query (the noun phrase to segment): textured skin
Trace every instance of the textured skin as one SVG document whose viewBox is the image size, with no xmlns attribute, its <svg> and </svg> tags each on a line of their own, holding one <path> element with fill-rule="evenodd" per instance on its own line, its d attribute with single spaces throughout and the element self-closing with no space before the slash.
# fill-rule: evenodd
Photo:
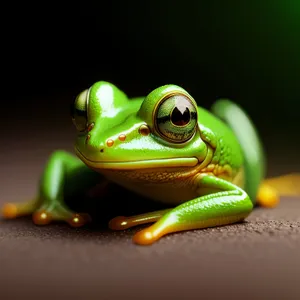
<svg viewBox="0 0 300 300">
<path fill-rule="evenodd" d="M 255 128 L 251 121 L 246 114 L 239 106 L 226 99 L 221 99 L 212 106 L 212 112 L 217 115 L 222 119 L 233 129 L 242 149 L 244 157 L 244 165 L 246 174 L 245 179 L 245 188 L 251 199 L 255 200 L 259 186 L 264 178 L 265 177 L 266 161 L 261 141 L 260 140 Z"/>
<path fill-rule="evenodd" d="M 56 152 L 52 155 L 41 179 L 40 192 L 33 203 L 17 205 L 13 204 L 5 207 L 4 214 L 9 217 L 33 213 L 35 224 L 46 224 L 53 220 L 64 220 L 75 226 L 81 226 L 87 221 L 84 217 L 69 209 L 64 201 L 66 197 L 89 189 L 98 182 L 102 182 L 101 188 L 105 189 L 106 181 L 118 184 L 143 196 L 172 205 L 177 207 L 161 213 L 157 213 L 157 217 L 150 220 L 155 224 L 135 234 L 134 241 L 139 244 L 150 244 L 171 232 L 222 225 L 238 222 L 247 217 L 251 211 L 262 175 L 260 163 L 264 157 L 257 151 L 255 166 L 249 158 L 248 150 L 242 138 L 243 134 L 247 137 L 252 125 L 241 109 L 232 116 L 227 112 L 238 106 L 229 101 L 219 101 L 212 108 L 224 121 L 201 107 L 197 107 L 195 100 L 183 89 L 174 85 L 163 86 L 154 90 L 147 97 L 129 100 L 126 95 L 112 84 L 105 82 L 97 82 L 88 90 L 83 91 L 74 102 L 73 121 L 79 131 L 75 146 L 78 158 L 61 151 Z M 185 125 L 174 125 L 169 118 L 175 109 L 182 114 L 187 104 L 190 108 L 190 118 L 196 118 L 198 122 L 192 123 L 192 119 Z M 110 223 L 112 229 L 123 229 L 119 226 L 127 221 L 118 219 Z M 260 148 L 258 137 L 254 134 L 251 140 L 255 150 Z M 132 226 L 144 223 L 148 216 L 138 216 Z M 164 111 L 159 110 L 164 101 L 174 101 L 164 106 Z M 181 136 L 190 135 L 189 140 L 181 142 Z M 167 136 L 161 134 L 159 124 L 163 124 L 163 129 Z M 253 175 L 256 180 L 248 181 L 249 175 Z M 244 120 L 236 126 L 235 119 Z M 240 133 L 240 128 L 245 128 L 244 132 Z M 185 122 L 182 115 L 181 122 Z M 247 194 L 248 190 L 252 197 Z"/>
</svg>

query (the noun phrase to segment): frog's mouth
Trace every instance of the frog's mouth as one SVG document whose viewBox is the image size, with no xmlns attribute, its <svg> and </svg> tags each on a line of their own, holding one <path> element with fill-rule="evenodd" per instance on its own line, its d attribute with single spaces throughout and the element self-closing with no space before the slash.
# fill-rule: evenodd
<svg viewBox="0 0 300 300">
<path fill-rule="evenodd" d="M 152 159 L 148 160 L 128 161 L 94 161 L 89 159 L 85 156 L 76 148 L 75 149 L 76 155 L 87 165 L 92 168 L 96 169 L 119 170 L 125 170 L 148 169 L 152 168 L 173 167 L 192 167 L 196 166 L 199 162 L 198 158 L 194 157 L 190 157 L 188 158 L 184 157 L 178 158 L 174 158 Z"/>
</svg>

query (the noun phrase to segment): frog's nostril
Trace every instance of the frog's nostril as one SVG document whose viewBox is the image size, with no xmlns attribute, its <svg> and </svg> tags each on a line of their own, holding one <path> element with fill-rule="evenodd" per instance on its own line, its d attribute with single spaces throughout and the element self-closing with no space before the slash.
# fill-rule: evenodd
<svg viewBox="0 0 300 300">
<path fill-rule="evenodd" d="M 101 147 L 100 152 L 103 153 L 104 151 L 103 147 L 102 149 Z"/>
</svg>

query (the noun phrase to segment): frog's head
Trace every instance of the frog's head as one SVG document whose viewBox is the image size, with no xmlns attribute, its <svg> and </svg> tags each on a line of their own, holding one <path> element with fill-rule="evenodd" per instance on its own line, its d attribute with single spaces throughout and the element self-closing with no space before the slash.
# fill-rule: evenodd
<svg viewBox="0 0 300 300">
<path fill-rule="evenodd" d="M 162 168 L 166 169 L 171 167 L 184 168 L 194 167 L 205 160 L 207 153 L 207 147 L 200 137 L 197 108 L 195 100 L 183 89 L 174 85 L 167 85 L 157 88 L 144 98 L 134 99 L 128 99 L 126 95 L 113 85 L 102 81 L 96 83 L 88 89 L 79 94 L 73 104 L 73 120 L 78 132 L 75 148 L 78 156 L 90 167 L 99 171 L 104 169 L 115 170 L 128 170 Z"/>
</svg>

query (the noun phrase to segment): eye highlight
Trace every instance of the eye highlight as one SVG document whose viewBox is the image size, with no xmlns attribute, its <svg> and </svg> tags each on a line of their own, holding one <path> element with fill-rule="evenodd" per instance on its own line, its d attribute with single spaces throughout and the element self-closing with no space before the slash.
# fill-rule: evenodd
<svg viewBox="0 0 300 300">
<path fill-rule="evenodd" d="M 183 107 L 185 106 L 178 107 L 176 105 L 171 114 L 170 119 L 173 124 L 177 126 L 185 126 L 189 123 L 191 118 L 191 113 L 188 107 Z"/>
<path fill-rule="evenodd" d="M 72 120 L 76 128 L 79 132 L 82 132 L 86 130 L 88 122 L 87 117 L 87 111 L 88 93 L 88 89 L 86 89 L 77 96 L 74 101 L 72 106 L 71 107 L 71 114 Z"/>
<path fill-rule="evenodd" d="M 182 143 L 187 141 L 193 136 L 196 129 L 197 121 L 197 109 L 194 103 L 185 95 L 179 94 L 175 94 L 177 95 L 172 95 L 167 98 L 162 100 L 158 106 L 155 113 L 155 125 L 158 132 L 162 137 L 173 142 L 178 143 Z"/>
</svg>

